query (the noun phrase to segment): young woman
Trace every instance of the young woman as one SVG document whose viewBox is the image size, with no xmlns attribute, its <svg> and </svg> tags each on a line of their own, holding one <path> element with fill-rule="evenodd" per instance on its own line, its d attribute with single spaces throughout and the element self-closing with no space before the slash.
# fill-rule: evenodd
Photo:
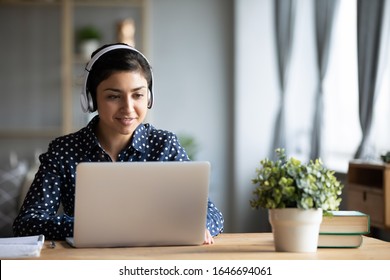
<svg viewBox="0 0 390 280">
<path fill-rule="evenodd" d="M 85 83 L 81 97 L 81 104 L 85 112 L 99 112 L 88 125 L 77 132 L 60 137 L 51 142 L 46 153 L 40 156 L 40 166 L 13 226 L 15 236 L 20 236 L 44 234 L 47 239 L 63 239 L 73 234 L 75 183 L 75 175 L 76 165 L 81 162 L 112 161 L 189 161 L 188 157 L 174 133 L 158 129 L 149 124 L 143 124 L 148 109 L 153 105 L 153 74 L 149 63 L 143 54 L 137 50 L 125 44 L 106 45 L 95 51 L 86 67 Z M 205 232 L 205 244 L 213 244 L 213 237 L 223 231 L 223 215 L 209 199 Z M 61 202 L 63 207 L 63 213 L 57 214 Z"/>
</svg>

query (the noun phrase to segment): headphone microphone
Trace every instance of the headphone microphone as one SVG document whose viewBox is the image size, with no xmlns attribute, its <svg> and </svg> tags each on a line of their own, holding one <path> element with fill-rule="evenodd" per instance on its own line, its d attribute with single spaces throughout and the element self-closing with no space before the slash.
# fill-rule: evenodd
<svg viewBox="0 0 390 280">
<path fill-rule="evenodd" d="M 92 97 L 90 93 L 87 89 L 88 76 L 95 62 L 104 54 L 113 50 L 120 49 L 127 49 L 135 52 L 141 55 L 145 60 L 148 64 L 151 72 L 151 81 L 148 87 L 148 106 L 147 104 L 148 109 L 152 108 L 154 100 L 153 81 L 153 73 L 150 64 L 148 60 L 141 52 L 134 48 L 127 45 L 121 45 L 111 45 L 104 48 L 94 55 L 88 63 L 85 68 L 84 75 L 84 81 L 82 90 L 80 98 L 80 101 L 83 112 L 87 113 L 88 112 L 94 112 L 95 110 Z"/>
</svg>

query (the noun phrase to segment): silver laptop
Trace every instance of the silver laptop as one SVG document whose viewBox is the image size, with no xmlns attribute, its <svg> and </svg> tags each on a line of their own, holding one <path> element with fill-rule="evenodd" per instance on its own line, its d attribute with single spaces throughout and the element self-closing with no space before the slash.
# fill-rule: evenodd
<svg viewBox="0 0 390 280">
<path fill-rule="evenodd" d="M 111 162 L 99 163 L 81 163 L 77 165 L 75 200 L 74 227 L 74 236 L 66 239 L 73 247 L 114 247 L 188 245 L 198 245 L 203 244 L 206 224 L 207 204 L 210 170 L 210 162 L 137 162 L 115 163 Z"/>
</svg>

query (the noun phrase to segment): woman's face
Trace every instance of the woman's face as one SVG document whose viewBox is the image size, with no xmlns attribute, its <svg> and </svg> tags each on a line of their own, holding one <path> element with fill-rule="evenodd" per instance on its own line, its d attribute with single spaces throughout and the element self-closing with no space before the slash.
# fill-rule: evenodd
<svg viewBox="0 0 390 280">
<path fill-rule="evenodd" d="M 138 71 L 134 72 L 126 71 L 114 72 L 110 77 L 100 83 L 97 88 L 97 93 L 96 97 L 99 116 L 100 117 L 99 126 L 100 131 L 111 137 L 114 136 L 127 136 L 131 137 L 138 125 L 142 123 L 145 118 L 147 112 L 148 94 L 148 87 L 147 82 L 142 73 Z"/>
</svg>

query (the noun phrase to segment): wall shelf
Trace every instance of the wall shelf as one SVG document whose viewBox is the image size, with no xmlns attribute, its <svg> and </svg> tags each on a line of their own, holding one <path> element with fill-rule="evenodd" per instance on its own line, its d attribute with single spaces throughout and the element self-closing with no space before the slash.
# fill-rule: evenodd
<svg viewBox="0 0 390 280">
<path fill-rule="evenodd" d="M 136 37 L 137 47 L 145 52 L 147 44 L 146 28 L 148 19 L 148 0 L 51 0 L 0 0 L 0 17 L 2 21 L 0 28 L 0 35 L 7 38 L 7 43 L 2 50 L 0 73 L 4 73 L 3 96 L 0 106 L 0 139 L 3 147 L 15 146 L 14 138 L 19 143 L 24 140 L 27 146 L 41 138 L 52 138 L 73 132 L 84 126 L 89 119 L 89 115 L 82 112 L 79 104 L 83 70 L 87 62 L 78 55 L 75 39 L 76 30 L 83 25 L 90 24 L 97 26 L 103 33 L 102 44 L 116 42 L 116 23 L 126 18 L 134 18 L 136 25 Z M 28 147 L 22 146 L 21 150 Z"/>
</svg>

